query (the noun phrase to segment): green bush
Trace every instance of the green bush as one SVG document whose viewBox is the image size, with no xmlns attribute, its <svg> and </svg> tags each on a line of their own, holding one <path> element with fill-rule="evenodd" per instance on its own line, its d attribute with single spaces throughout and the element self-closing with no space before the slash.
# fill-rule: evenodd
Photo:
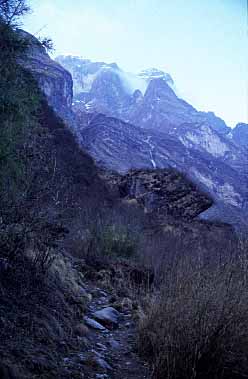
<svg viewBox="0 0 248 379">
<path fill-rule="evenodd" d="M 99 241 L 99 245 L 100 253 L 105 256 L 112 257 L 118 257 L 129 258 L 133 257 L 136 253 L 137 245 L 137 239 L 124 227 L 117 227 L 114 225 L 110 225 L 112 226 L 107 226 L 103 229 L 98 237 Z"/>
</svg>

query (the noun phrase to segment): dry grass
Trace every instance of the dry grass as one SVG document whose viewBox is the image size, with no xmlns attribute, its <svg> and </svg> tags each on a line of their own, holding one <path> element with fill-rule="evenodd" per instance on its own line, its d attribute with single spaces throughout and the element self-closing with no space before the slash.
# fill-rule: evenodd
<svg viewBox="0 0 248 379">
<path fill-rule="evenodd" d="M 176 257 L 173 265 L 163 266 L 164 276 L 160 289 L 149 298 L 144 317 L 140 320 L 139 331 L 139 348 L 141 353 L 150 360 L 153 366 L 153 379 L 183 379 L 193 378 L 198 379 L 221 378 L 225 379 L 248 378 L 248 330 L 247 321 L 248 317 L 247 264 L 247 251 L 243 245 L 233 257 L 226 257 L 225 261 L 206 263 L 194 257 Z"/>
</svg>

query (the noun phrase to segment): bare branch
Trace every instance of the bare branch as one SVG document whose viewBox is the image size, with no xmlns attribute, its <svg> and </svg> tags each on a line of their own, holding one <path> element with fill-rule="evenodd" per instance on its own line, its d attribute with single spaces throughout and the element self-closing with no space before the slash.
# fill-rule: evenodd
<svg viewBox="0 0 248 379">
<path fill-rule="evenodd" d="M 0 0 L 0 15 L 4 22 L 5 22 L 9 25 L 15 25 L 17 19 L 24 15 L 30 11 L 30 7 L 27 4 L 26 0 Z"/>
</svg>

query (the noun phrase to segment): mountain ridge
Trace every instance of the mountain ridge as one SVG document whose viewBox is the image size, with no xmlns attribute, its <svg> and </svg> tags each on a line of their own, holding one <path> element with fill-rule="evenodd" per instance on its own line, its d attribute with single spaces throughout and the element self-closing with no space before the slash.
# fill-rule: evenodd
<svg viewBox="0 0 248 379">
<path fill-rule="evenodd" d="M 75 93 L 74 99 L 80 101 L 80 96 L 76 96 L 80 94 L 78 82 L 80 76 L 80 81 L 81 85 L 84 80 L 87 82 L 87 78 L 93 70 L 96 76 L 99 74 L 102 68 L 106 68 L 114 70 L 124 81 L 134 81 L 132 85 L 132 95 L 137 89 L 144 95 L 151 80 L 162 79 L 175 91 L 174 82 L 170 74 L 155 68 L 145 69 L 136 74 L 127 73 L 120 69 L 116 63 L 107 64 L 103 62 L 92 62 L 91 60 L 73 56 L 65 56 L 59 56 L 54 59 L 72 73 Z M 231 130 L 222 119 L 214 114 L 214 112 L 207 112 L 199 111 L 200 118 L 202 119 L 211 121 L 212 126 L 218 128 L 219 132 L 226 134 Z M 181 98 L 180 98 L 182 106 L 187 105 L 193 112 L 197 110 L 187 102 Z M 143 78 L 147 85 L 141 85 L 137 78 Z M 123 120 L 132 122 L 132 120 Z M 88 92 L 91 90 L 88 87 Z M 136 76 L 136 83 L 134 79 Z"/>
</svg>

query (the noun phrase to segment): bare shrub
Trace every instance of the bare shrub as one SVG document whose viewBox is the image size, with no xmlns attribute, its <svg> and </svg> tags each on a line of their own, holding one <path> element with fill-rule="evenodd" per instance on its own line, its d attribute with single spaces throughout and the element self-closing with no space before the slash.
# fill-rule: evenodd
<svg viewBox="0 0 248 379">
<path fill-rule="evenodd" d="M 174 274 L 174 272 L 180 260 L 188 258 L 193 259 L 197 265 L 219 265 L 224 263 L 228 260 L 233 259 L 241 252 L 240 246 L 241 243 L 232 229 L 223 224 L 217 225 L 210 223 L 196 221 L 189 223 L 185 223 L 173 220 L 157 228 L 145 230 L 140 241 L 138 251 L 138 258 L 141 263 L 152 268 L 155 276 L 155 283 L 158 287 L 162 281 L 163 284 L 165 279 Z"/>
<path fill-rule="evenodd" d="M 164 279 L 159 292 L 151 296 L 145 309 L 145 315 L 140 322 L 139 329 L 139 351 L 150 360 L 153 365 L 153 378 L 174 379 L 193 378 L 198 379 L 217 378 L 230 379 L 232 378 L 248 378 L 248 356 L 247 352 L 248 346 L 248 329 L 247 325 L 248 311 L 247 272 L 247 257 L 244 250 L 240 251 L 235 257 L 228 257 L 224 262 L 216 264 L 206 263 L 196 257 L 182 257 L 174 261 L 175 265 L 164 266 Z"/>
</svg>

